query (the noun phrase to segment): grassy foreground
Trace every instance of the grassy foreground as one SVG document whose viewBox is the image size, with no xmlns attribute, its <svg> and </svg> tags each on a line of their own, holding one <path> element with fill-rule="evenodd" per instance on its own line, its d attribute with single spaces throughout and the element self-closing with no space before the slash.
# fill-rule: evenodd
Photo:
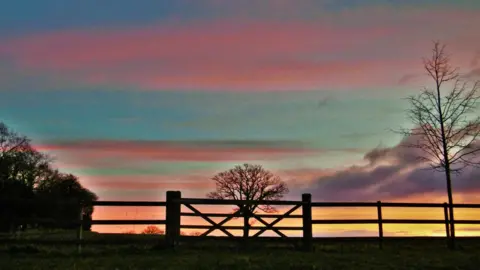
<svg viewBox="0 0 480 270">
<path fill-rule="evenodd" d="M 252 243 L 248 249 L 241 250 L 231 245 L 227 245 L 208 240 L 193 244 L 185 244 L 174 250 L 169 250 L 147 243 L 139 244 L 134 241 L 128 244 L 114 245 L 86 245 L 81 255 L 77 254 L 75 246 L 69 245 L 62 246 L 22 245 L 12 243 L 0 245 L 0 269 L 29 269 L 119 269 L 229 269 L 273 269 L 277 270 L 288 269 L 393 269 L 480 269 L 480 240 L 459 240 L 460 249 L 453 251 L 446 249 L 444 239 L 423 239 L 421 240 L 391 240 L 384 242 L 384 250 L 379 250 L 377 243 L 365 240 L 352 242 L 335 241 L 319 242 L 315 244 L 315 251 L 311 252 L 296 251 L 290 247 L 280 247 L 277 243 L 266 248 L 265 243 Z M 156 240 L 158 236 L 113 235 L 112 238 L 148 238 Z M 105 235 L 91 235 L 91 239 L 105 237 Z"/>
</svg>

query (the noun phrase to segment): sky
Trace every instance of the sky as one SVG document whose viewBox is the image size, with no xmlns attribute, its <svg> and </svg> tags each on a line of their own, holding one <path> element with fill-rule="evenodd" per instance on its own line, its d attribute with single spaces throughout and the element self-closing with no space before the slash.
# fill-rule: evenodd
<svg viewBox="0 0 480 270">
<path fill-rule="evenodd" d="M 18 0 L 4 3 L 0 12 L 0 119 L 13 129 L 30 137 L 37 148 L 55 157 L 55 164 L 60 170 L 76 174 L 83 185 L 95 192 L 103 200 L 164 200 L 166 190 L 181 190 L 183 197 L 203 197 L 215 188 L 210 178 L 217 173 L 243 163 L 259 164 L 282 177 L 290 187 L 287 199 L 299 200 L 302 193 L 311 193 L 314 201 L 365 201 L 446 202 L 446 185 L 442 174 L 424 170 L 412 159 L 413 151 L 400 148 L 401 137 L 390 130 L 402 127 L 413 128 L 404 114 L 409 105 L 404 98 L 432 84 L 422 68 L 422 57 L 430 56 L 433 39 L 445 43 L 454 63 L 468 79 L 480 79 L 480 1 L 409 0 L 405 1 L 358 0 L 253 0 L 231 1 L 207 0 L 125 1 Z M 480 202 L 480 169 L 470 169 L 454 178 L 454 202 Z M 159 218 L 164 210 L 139 208 L 116 209 L 97 207 L 93 218 Z M 398 235 L 444 235 L 442 226 L 421 225 L 388 225 L 385 234 Z M 367 235 L 376 233 L 376 226 L 314 226 L 315 235 Z M 366 218 L 375 214 L 375 209 L 318 209 L 313 216 L 320 218 Z M 387 209 L 385 213 L 393 218 L 442 218 L 442 210 Z M 143 229 L 137 226 L 95 226 L 94 230 L 105 232 Z M 480 227 L 458 226 L 459 235 L 480 234 Z M 459 211 L 456 216 L 468 218 L 479 214 Z"/>
</svg>

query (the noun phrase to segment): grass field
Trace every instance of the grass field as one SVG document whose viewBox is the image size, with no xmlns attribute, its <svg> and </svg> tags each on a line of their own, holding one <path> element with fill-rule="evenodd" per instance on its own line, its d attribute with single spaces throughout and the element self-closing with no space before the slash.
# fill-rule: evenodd
<svg viewBox="0 0 480 270">
<path fill-rule="evenodd" d="M 161 245 L 161 236 L 143 235 L 114 235 L 89 233 L 85 235 L 86 240 L 98 242 L 83 246 L 82 255 L 77 254 L 75 244 L 56 245 L 20 244 L 12 242 L 0 244 L 0 270 L 43 269 L 119 269 L 273 269 L 277 270 L 288 269 L 435 269 L 480 269 L 480 239 L 458 239 L 459 248 L 453 252 L 445 247 L 445 239 L 438 238 L 420 239 L 386 239 L 383 250 L 379 250 L 377 241 L 367 240 L 344 241 L 336 240 L 318 240 L 315 244 L 315 252 L 300 252 L 288 245 L 281 245 L 277 243 L 251 242 L 247 249 L 239 249 L 237 245 L 224 241 L 206 240 L 183 244 L 175 250 L 164 249 Z M 31 234 L 21 237 L 25 239 L 74 239 L 74 233 L 53 233 L 46 236 L 42 234 Z M 123 242 L 115 245 L 101 244 L 111 242 L 119 242 Z"/>
</svg>

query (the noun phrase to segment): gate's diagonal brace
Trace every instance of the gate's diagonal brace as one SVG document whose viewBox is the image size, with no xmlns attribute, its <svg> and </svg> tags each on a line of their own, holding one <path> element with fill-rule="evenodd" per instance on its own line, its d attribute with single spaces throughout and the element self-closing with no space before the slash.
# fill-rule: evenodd
<svg viewBox="0 0 480 270">
<path fill-rule="evenodd" d="M 288 237 L 279 230 L 273 227 L 270 229 L 273 231 L 283 238 L 287 238 Z M 271 225 L 265 221 L 260 217 L 259 217 L 252 213 L 252 216 L 255 218 L 259 221 L 266 226 L 267 226 Z M 260 235 L 254 235 L 256 237 Z"/>
<path fill-rule="evenodd" d="M 253 212 L 251 211 L 246 207 L 242 205 L 237 205 L 245 212 L 241 212 L 243 213 L 247 212 L 249 216 L 256 219 L 266 226 L 269 226 L 269 223 L 265 221 L 265 220 L 258 216 Z M 275 228 L 272 228 L 273 231 L 277 233 L 277 234 L 283 238 L 287 236 L 286 235 L 282 233 L 282 232 Z"/>
<path fill-rule="evenodd" d="M 218 229 L 225 233 L 226 234 L 230 237 L 234 237 L 232 234 L 225 229 L 221 227 L 223 225 L 235 217 L 239 215 L 240 210 L 238 210 L 225 219 L 218 223 L 216 223 L 212 220 L 196 209 L 190 205 L 188 204 L 183 204 L 187 207 L 206 220 L 213 225 L 212 228 L 209 229 L 200 235 L 201 236 L 206 236 L 215 230 Z"/>
<path fill-rule="evenodd" d="M 218 224 L 192 206 L 189 204 L 184 204 L 185 206 L 201 217 L 208 222 L 214 226 L 205 234 L 204 232 L 205 236 L 206 235 L 211 232 L 210 230 L 215 231 L 213 230 L 218 229 L 220 230 L 228 236 L 230 237 L 234 237 L 232 234 L 225 229 L 220 226 L 223 224 Z"/>
<path fill-rule="evenodd" d="M 270 229 L 270 230 L 274 230 L 273 226 L 279 222 L 299 208 L 300 208 L 301 205 L 300 204 L 295 206 L 288 211 L 284 213 L 281 217 L 279 217 L 269 224 L 265 224 L 266 226 L 266 227 L 259 230 L 253 237 L 257 237 L 259 236 L 266 231 Z"/>
</svg>

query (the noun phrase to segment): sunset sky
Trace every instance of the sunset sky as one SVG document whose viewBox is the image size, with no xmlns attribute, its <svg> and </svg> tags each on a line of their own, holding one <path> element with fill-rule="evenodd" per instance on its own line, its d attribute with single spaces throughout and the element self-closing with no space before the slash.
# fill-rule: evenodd
<svg viewBox="0 0 480 270">
<path fill-rule="evenodd" d="M 442 174 L 425 170 L 413 158 L 413 150 L 397 147 L 402 137 L 388 130 L 401 127 L 414 128 L 405 117 L 406 97 L 432 84 L 422 69 L 422 57 L 430 56 L 433 39 L 445 43 L 455 65 L 470 79 L 480 79 L 480 1 L 407 0 L 403 1 L 361 0 L 251 0 L 231 1 L 209 0 L 74 1 L 42 0 L 19 0 L 3 3 L 0 12 L 0 120 L 15 130 L 30 137 L 38 148 L 56 157 L 56 167 L 79 176 L 82 184 L 93 191 L 103 200 L 164 200 L 166 190 L 182 190 L 182 197 L 203 197 L 215 187 L 210 179 L 216 173 L 245 162 L 259 164 L 283 177 L 290 187 L 287 199 L 298 200 L 302 193 L 311 193 L 314 201 L 363 201 L 446 202 L 446 185 Z M 470 169 L 454 178 L 455 202 L 480 203 L 480 169 Z M 98 207 L 93 218 L 155 218 L 163 215 L 160 209 L 127 209 Z M 385 228 L 387 235 L 444 235 L 444 226 L 390 225 Z M 367 235 L 376 233 L 376 226 L 315 226 L 315 235 Z M 375 218 L 375 209 L 317 209 L 313 214 L 319 218 Z M 386 218 L 442 218 L 442 210 L 392 209 L 385 212 Z M 459 235 L 480 234 L 480 226 L 458 226 Z M 107 227 L 95 226 L 98 231 L 140 230 L 142 226 Z M 480 212 L 458 212 L 458 218 L 480 216 Z"/>
</svg>

